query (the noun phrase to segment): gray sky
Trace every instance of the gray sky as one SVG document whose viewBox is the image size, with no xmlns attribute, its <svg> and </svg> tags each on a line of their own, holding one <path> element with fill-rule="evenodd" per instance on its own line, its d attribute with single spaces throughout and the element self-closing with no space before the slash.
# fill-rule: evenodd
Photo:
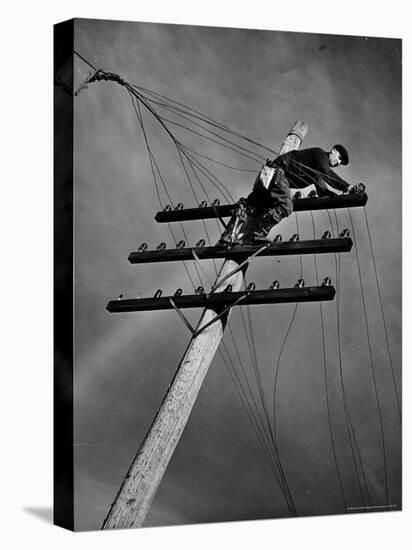
<svg viewBox="0 0 412 550">
<path fill-rule="evenodd" d="M 365 182 L 369 196 L 367 211 L 382 294 L 397 386 L 400 390 L 401 330 L 401 49 L 400 40 L 85 20 L 76 20 L 75 49 L 96 66 L 121 75 L 125 80 L 169 96 L 276 150 L 295 119 L 304 120 L 310 127 L 303 146 L 329 148 L 338 141 L 349 149 L 351 164 L 338 170 L 349 183 Z M 76 521 L 78 529 L 98 529 L 165 392 L 190 336 L 174 312 L 115 315 L 105 312 L 107 302 L 122 293 L 127 297 L 150 296 L 159 287 L 168 295 L 180 286 L 188 293 L 192 289 L 182 264 L 130 265 L 126 257 L 143 240 L 153 247 L 161 241 L 172 242 L 167 228 L 152 219 L 159 208 L 142 134 L 126 91 L 114 83 L 90 84 L 75 100 L 76 315 L 75 434 Z M 218 354 L 207 376 L 187 426 L 155 498 L 146 525 L 157 525 L 286 516 L 287 512 L 282 495 L 274 481 L 223 361 Z M 299 515 L 341 513 L 343 508 L 328 432 L 319 304 L 301 304 L 298 310 L 280 362 L 276 399 L 279 450 Z M 357 436 L 372 504 L 384 504 L 385 493 L 381 442 L 355 252 L 341 256 L 341 332 L 342 366 L 350 411 Z M 400 505 L 400 427 L 363 209 L 352 210 L 365 294 L 374 368 L 383 415 L 390 503 Z M 326 362 L 334 435 L 348 506 L 361 506 L 344 420 L 337 351 L 336 304 L 324 304 Z M 270 412 L 273 408 L 274 369 L 294 308 L 293 304 L 250 308 L 259 364 Z M 194 207 L 195 201 L 171 143 L 156 121 L 145 115 L 145 122 L 152 147 L 173 200 Z M 300 273 L 299 258 L 258 259 L 247 272 L 258 288 L 267 288 L 275 278 L 284 286 L 293 286 Z M 259 170 L 259 164 L 175 129 L 182 142 L 237 168 Z M 208 164 L 236 199 L 247 194 L 256 175 Z M 233 312 L 230 323 L 242 359 L 253 384 L 254 378 L 240 309 Z M 334 256 L 317 257 L 319 278 L 329 275 L 336 281 Z M 301 239 L 312 238 L 312 224 L 309 212 L 298 215 Z M 315 284 L 314 257 L 303 257 L 303 275 L 307 285 Z M 205 234 L 202 222 L 188 222 L 185 228 L 192 244 Z M 326 211 L 314 214 L 317 238 L 331 225 Z M 286 240 L 297 229 L 294 214 L 277 228 Z M 75 85 L 85 77 L 89 67 L 75 57 Z M 347 211 L 337 211 L 340 229 L 350 226 Z M 218 238 L 217 224 L 206 222 L 212 241 Z M 229 331 L 224 339 L 232 357 L 236 357 Z M 210 183 L 206 187 L 212 199 L 220 196 Z M 205 198 L 198 184 L 195 190 L 199 199 Z M 194 323 L 200 311 L 188 314 Z M 207 263 L 211 276 L 214 264 Z"/>
</svg>

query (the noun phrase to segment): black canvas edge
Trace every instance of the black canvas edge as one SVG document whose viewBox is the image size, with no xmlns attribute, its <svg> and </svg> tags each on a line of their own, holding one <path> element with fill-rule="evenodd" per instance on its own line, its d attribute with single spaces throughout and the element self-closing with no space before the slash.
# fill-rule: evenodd
<svg viewBox="0 0 412 550">
<path fill-rule="evenodd" d="M 73 342 L 74 319 L 73 306 L 74 291 L 73 272 L 73 198 L 74 194 L 73 167 L 73 102 L 74 98 L 73 85 L 74 19 L 54 25 L 54 381 L 53 385 L 54 401 L 54 423 L 53 432 L 54 472 L 53 489 L 54 495 L 53 524 L 74 531 L 74 509 L 73 396 L 74 355 Z"/>
</svg>

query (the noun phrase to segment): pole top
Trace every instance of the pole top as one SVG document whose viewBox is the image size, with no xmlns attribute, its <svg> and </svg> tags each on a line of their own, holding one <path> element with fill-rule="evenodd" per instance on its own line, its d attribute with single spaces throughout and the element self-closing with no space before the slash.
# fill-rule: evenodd
<svg viewBox="0 0 412 550">
<path fill-rule="evenodd" d="M 303 140 L 308 130 L 308 125 L 305 123 L 301 121 L 296 121 L 292 127 L 289 133 L 289 134 L 292 133 L 296 135 L 302 140 Z"/>
</svg>

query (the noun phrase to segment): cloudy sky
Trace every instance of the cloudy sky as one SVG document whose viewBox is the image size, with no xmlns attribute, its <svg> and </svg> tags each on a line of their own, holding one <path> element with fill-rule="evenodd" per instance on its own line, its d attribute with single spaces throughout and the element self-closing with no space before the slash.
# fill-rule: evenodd
<svg viewBox="0 0 412 550">
<path fill-rule="evenodd" d="M 349 183 L 365 182 L 370 199 L 366 209 L 382 296 L 396 386 L 400 393 L 401 359 L 401 49 L 400 40 L 105 21 L 76 20 L 75 49 L 93 65 L 122 76 L 125 80 L 174 99 L 277 151 L 294 120 L 304 120 L 310 128 L 302 146 L 330 148 L 337 141 L 347 146 L 351 163 L 338 171 Z M 191 293 L 191 284 L 181 264 L 130 265 L 126 257 L 144 240 L 152 247 L 165 240 L 172 246 L 169 230 L 152 219 L 159 207 L 143 135 L 127 92 L 118 83 L 93 83 L 75 99 L 75 260 L 76 264 L 75 405 L 75 513 L 77 529 L 99 529 L 170 382 L 189 339 L 187 330 L 173 311 L 115 315 L 104 310 L 108 301 L 123 293 L 125 297 L 150 296 L 159 287 L 168 295 L 179 287 Z M 351 211 L 359 255 L 373 363 L 370 357 L 355 248 L 341 257 L 340 328 L 340 364 L 336 320 L 337 301 L 324 305 L 326 370 L 333 436 L 347 507 L 363 506 L 346 429 L 339 369 L 341 364 L 348 405 L 364 469 L 362 489 L 375 507 L 386 503 L 382 440 L 373 377 L 374 372 L 383 422 L 389 502 L 396 508 L 401 504 L 400 423 L 363 208 Z M 220 353 L 211 365 L 187 426 L 152 504 L 146 526 L 288 516 L 285 504 Z M 328 424 L 320 310 L 318 304 L 300 304 L 287 339 L 286 334 L 294 312 L 294 304 L 250 307 L 259 370 L 272 417 L 275 368 L 279 364 L 276 392 L 276 422 L 279 451 L 298 515 L 331 514 L 344 512 Z M 174 132 L 186 145 L 240 170 L 207 164 L 236 198 L 248 194 L 260 164 L 175 127 Z M 194 207 L 196 202 L 170 139 L 150 115 L 143 114 L 147 135 L 173 201 Z M 302 268 L 299 257 L 259 259 L 248 270 L 248 279 L 265 289 L 276 278 L 285 287 L 294 285 Z M 254 395 L 258 396 L 244 321 L 249 313 L 236 309 L 224 338 L 237 373 L 244 364 Z M 317 258 L 319 277 L 337 279 L 334 254 Z M 303 275 L 307 285 L 316 284 L 313 255 L 302 258 Z M 185 229 L 191 244 L 206 234 L 202 222 L 187 222 Z M 312 238 L 312 219 L 308 212 L 298 216 L 301 239 Z M 317 238 L 330 227 L 330 219 L 325 211 L 314 214 Z M 277 228 L 285 240 L 297 230 L 295 215 Z M 75 82 L 77 86 L 91 68 L 75 56 Z M 347 210 L 336 212 L 339 228 L 352 227 Z M 212 242 L 220 236 L 215 221 L 206 224 Z M 204 183 L 211 198 L 222 198 L 209 181 Z M 206 262 L 210 278 L 214 274 L 213 262 Z M 188 315 L 194 323 L 201 312 L 196 310 Z M 195 182 L 196 198 L 206 198 Z M 188 265 L 192 278 L 198 283 L 193 266 Z M 177 237 L 183 237 L 180 227 L 174 228 Z M 161 190 L 162 204 L 170 202 Z"/>
</svg>

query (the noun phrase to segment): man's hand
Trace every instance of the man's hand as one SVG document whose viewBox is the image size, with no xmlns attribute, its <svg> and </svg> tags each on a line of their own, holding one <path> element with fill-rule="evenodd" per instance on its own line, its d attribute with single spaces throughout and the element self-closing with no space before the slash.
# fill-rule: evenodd
<svg viewBox="0 0 412 550">
<path fill-rule="evenodd" d="M 348 187 L 347 192 L 348 193 L 361 193 L 365 192 L 366 187 L 365 186 L 363 183 L 357 183 L 359 184 L 352 185 Z"/>
</svg>

